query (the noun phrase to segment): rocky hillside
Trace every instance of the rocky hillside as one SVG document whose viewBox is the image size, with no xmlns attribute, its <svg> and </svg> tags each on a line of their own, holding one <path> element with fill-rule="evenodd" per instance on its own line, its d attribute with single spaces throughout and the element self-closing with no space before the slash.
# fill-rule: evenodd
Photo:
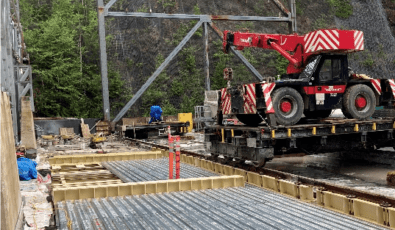
<svg viewBox="0 0 395 230">
<path fill-rule="evenodd" d="M 395 21 L 395 5 L 394 0 L 338 0 L 297 0 L 297 10 L 298 33 L 303 34 L 316 29 L 324 28 L 355 29 L 364 31 L 365 37 L 365 51 L 350 55 L 350 64 L 355 72 L 365 73 L 375 78 L 395 78 L 394 69 L 395 42 L 393 36 Z M 141 19 L 122 17 L 106 19 L 107 24 L 108 46 L 108 56 L 110 60 L 111 68 L 119 71 L 129 86 L 135 93 L 141 86 L 194 25 L 194 21 L 154 19 Z M 195 105 L 202 104 L 204 88 L 202 30 L 199 30 L 179 54 L 146 92 L 137 105 L 130 111 L 129 115 L 147 115 L 150 105 L 159 104 L 164 108 L 165 114 L 174 114 L 178 112 L 192 112 Z M 168 13 L 235 15 L 279 16 L 279 11 L 270 0 L 233 0 L 229 1 L 187 0 L 148 0 L 126 1 L 118 0 L 111 10 L 124 12 L 129 11 Z M 223 87 L 225 83 L 222 79 L 222 71 L 224 67 L 231 67 L 235 70 L 236 83 L 255 81 L 255 79 L 237 59 L 231 55 L 222 54 L 220 41 L 210 29 L 210 74 L 213 90 Z M 246 49 L 242 52 L 260 72 L 264 76 L 273 76 L 285 72 L 286 61 L 275 52 L 256 49 Z M 220 21 L 215 24 L 222 30 L 246 30 L 265 33 L 288 33 L 287 24 L 283 23 L 241 22 Z"/>
</svg>

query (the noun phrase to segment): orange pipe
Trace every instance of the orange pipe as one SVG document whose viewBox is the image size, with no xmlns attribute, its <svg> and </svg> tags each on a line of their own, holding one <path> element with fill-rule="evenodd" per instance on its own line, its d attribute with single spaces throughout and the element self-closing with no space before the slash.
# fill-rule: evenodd
<svg viewBox="0 0 395 230">
<path fill-rule="evenodd" d="M 174 142 L 174 137 L 169 136 L 169 179 L 173 179 L 173 160 L 174 162 L 173 158 Z"/>
<path fill-rule="evenodd" d="M 176 179 L 180 179 L 180 136 L 176 136 Z"/>
</svg>

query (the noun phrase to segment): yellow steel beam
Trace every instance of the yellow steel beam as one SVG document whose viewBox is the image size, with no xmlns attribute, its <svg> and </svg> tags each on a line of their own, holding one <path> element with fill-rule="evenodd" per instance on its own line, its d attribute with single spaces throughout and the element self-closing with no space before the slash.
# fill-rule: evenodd
<svg viewBox="0 0 395 230">
<path fill-rule="evenodd" d="M 137 195 L 157 193 L 181 191 L 212 189 L 234 187 L 244 187 L 244 177 L 235 175 L 233 176 L 207 177 L 203 178 L 195 178 L 171 180 L 145 182 L 129 183 L 108 185 L 84 186 L 79 187 L 59 188 L 53 188 L 53 194 L 54 202 L 57 202 L 67 200 L 73 200 L 94 198 L 107 197 L 133 195 Z"/>
<path fill-rule="evenodd" d="M 164 151 L 150 151 L 148 152 L 136 152 L 116 153 L 100 154 L 78 155 L 70 155 L 56 156 L 52 158 L 48 159 L 49 163 L 53 166 L 55 165 L 58 166 L 69 164 L 83 164 L 96 163 L 110 161 L 134 160 L 151 159 L 155 159 L 160 158 L 165 156 Z"/>
</svg>

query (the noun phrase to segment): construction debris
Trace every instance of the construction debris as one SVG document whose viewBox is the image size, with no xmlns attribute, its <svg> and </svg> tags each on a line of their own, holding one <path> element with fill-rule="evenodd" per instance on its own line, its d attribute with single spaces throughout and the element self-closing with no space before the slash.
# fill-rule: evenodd
<svg viewBox="0 0 395 230">
<path fill-rule="evenodd" d="M 387 179 L 386 177 L 387 181 L 387 184 L 391 186 L 395 186 L 395 171 L 391 171 L 387 173 Z"/>
</svg>

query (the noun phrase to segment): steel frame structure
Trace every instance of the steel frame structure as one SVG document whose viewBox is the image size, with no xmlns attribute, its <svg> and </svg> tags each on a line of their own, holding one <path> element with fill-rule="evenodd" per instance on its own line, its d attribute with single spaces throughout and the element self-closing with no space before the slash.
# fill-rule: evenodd
<svg viewBox="0 0 395 230">
<path fill-rule="evenodd" d="M 157 77 L 167 66 L 170 62 L 179 52 L 189 40 L 196 31 L 202 26 L 204 31 L 203 37 L 205 65 L 204 63 L 205 86 L 207 90 L 210 90 L 208 44 L 208 27 L 212 29 L 222 40 L 222 32 L 215 25 L 212 21 L 219 21 L 223 20 L 234 21 L 255 21 L 278 22 L 285 22 L 289 24 L 289 33 L 297 33 L 296 16 L 296 11 L 295 0 L 288 0 L 290 11 L 278 0 L 271 0 L 279 9 L 283 16 L 281 17 L 242 16 L 224 15 L 202 15 L 180 14 L 151 13 L 131 12 L 113 12 L 109 9 L 119 0 L 111 0 L 105 6 L 103 0 L 98 0 L 98 15 L 99 27 L 100 47 L 102 86 L 103 104 L 104 120 L 110 120 L 110 107 L 108 85 L 107 55 L 106 51 L 105 28 L 105 17 L 124 17 L 147 18 L 177 19 L 190 20 L 198 20 L 197 24 L 195 25 L 152 75 L 133 97 L 124 107 L 113 120 L 114 123 L 118 122 L 140 97 Z M 231 48 L 231 50 L 243 63 L 248 69 L 258 80 L 262 81 L 264 79 L 261 75 L 238 50 Z"/>
<path fill-rule="evenodd" d="M 20 114 L 21 110 L 20 103 L 21 98 L 29 92 L 32 110 L 34 112 L 34 104 L 32 82 L 32 69 L 30 65 L 24 65 L 22 62 L 28 60 L 28 57 L 24 57 L 25 45 L 23 39 L 22 27 L 20 23 L 19 8 L 19 0 L 16 0 L 15 4 L 10 5 L 10 0 L 0 0 L 1 2 L 0 24 L 1 36 L 1 54 L 0 69 L 1 73 L 0 75 L 1 91 L 6 92 L 10 97 L 11 108 L 13 124 L 14 137 L 16 142 L 19 142 Z M 14 11 L 11 15 L 11 9 Z"/>
</svg>

